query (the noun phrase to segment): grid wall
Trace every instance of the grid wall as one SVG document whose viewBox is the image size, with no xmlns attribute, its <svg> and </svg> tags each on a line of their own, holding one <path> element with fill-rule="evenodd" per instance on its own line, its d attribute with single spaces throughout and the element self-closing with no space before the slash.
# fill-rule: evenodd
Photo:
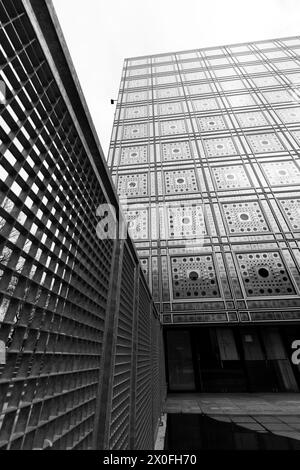
<svg viewBox="0 0 300 470">
<path fill-rule="evenodd" d="M 97 418 L 103 408 L 109 409 L 106 426 L 110 429 L 110 448 L 117 448 L 125 439 L 129 440 L 130 401 L 133 393 L 134 362 L 132 344 L 133 299 L 135 286 L 140 284 L 145 288 L 135 251 L 129 239 L 126 242 L 119 258 L 116 253 L 118 241 L 98 239 L 96 235 L 98 205 L 106 203 L 117 205 L 117 200 L 99 147 L 92 129 L 86 125 L 86 116 L 79 89 L 74 95 L 74 103 L 70 101 L 71 91 L 63 88 L 63 80 L 69 79 L 73 87 L 76 82 L 71 67 L 63 66 L 65 45 L 58 40 L 60 29 L 52 21 L 54 13 L 49 2 L 35 2 L 2 0 L 0 4 L 0 78 L 6 89 L 6 103 L 0 105 L 0 172 L 1 176 L 0 199 L 0 341 L 5 347 L 6 358 L 0 366 L 0 449 L 88 449 L 104 447 L 103 442 L 95 441 L 99 422 Z M 118 324 L 114 369 L 103 371 L 103 362 L 108 346 L 108 311 Z M 114 265 L 121 260 L 123 265 L 120 289 L 120 309 L 110 307 L 116 292 L 112 290 Z M 157 335 L 161 334 L 158 319 L 149 294 L 143 300 L 143 305 L 158 328 Z M 114 391 L 105 402 L 101 402 L 103 373 L 107 375 Z M 150 439 L 154 439 L 153 426 L 143 423 Z M 62 48 L 55 56 L 58 65 L 55 69 L 53 47 Z M 76 106 L 83 122 L 76 120 Z M 50 33 L 55 35 L 55 40 L 48 41 Z M 148 363 L 149 375 L 153 371 Z"/>
<path fill-rule="evenodd" d="M 300 259 L 299 244 L 300 222 L 300 37 L 292 37 L 251 43 L 126 59 L 124 65 L 110 148 L 109 163 L 119 195 L 128 205 L 127 216 L 144 271 L 165 324 L 178 323 L 296 321 L 300 320 Z"/>
</svg>

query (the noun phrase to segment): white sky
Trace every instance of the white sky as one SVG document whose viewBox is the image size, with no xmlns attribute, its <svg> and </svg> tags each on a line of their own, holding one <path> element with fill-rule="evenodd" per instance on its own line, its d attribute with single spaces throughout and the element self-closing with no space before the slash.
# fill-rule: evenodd
<svg viewBox="0 0 300 470">
<path fill-rule="evenodd" d="M 300 34 L 300 0 L 124 0 L 53 0 L 80 82 L 105 154 L 107 156 L 115 107 L 110 104 L 110 98 L 117 98 L 123 61 L 127 57 L 222 45 L 238 42 L 261 40 Z"/>
</svg>

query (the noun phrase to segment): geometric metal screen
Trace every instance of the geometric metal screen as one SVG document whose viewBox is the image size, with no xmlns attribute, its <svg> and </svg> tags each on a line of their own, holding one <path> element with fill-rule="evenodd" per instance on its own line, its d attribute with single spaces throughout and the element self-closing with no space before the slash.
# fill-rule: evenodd
<svg viewBox="0 0 300 470">
<path fill-rule="evenodd" d="M 0 172 L 1 176 L 0 211 L 0 344 L 6 348 L 6 362 L 0 365 L 0 449 L 41 449 L 51 447 L 61 449 L 124 448 L 126 439 L 128 445 L 144 445 L 144 433 L 149 437 L 148 445 L 153 446 L 155 431 L 148 415 L 139 419 L 139 441 L 135 440 L 135 414 L 132 409 L 134 362 L 133 356 L 134 310 L 135 289 L 141 284 L 143 321 L 147 309 L 149 322 L 153 321 L 157 336 L 161 334 L 158 319 L 143 279 L 135 252 L 129 239 L 117 256 L 118 241 L 97 239 L 97 207 L 104 203 L 118 204 L 89 116 L 71 67 L 65 45 L 58 37 L 59 29 L 51 5 L 42 1 L 36 2 L 4 0 L 0 2 L 0 52 L 1 62 L 0 79 L 5 91 L 6 102 L 0 105 Z M 118 324 L 114 369 L 104 369 L 109 336 L 108 311 Z M 112 290 L 113 268 L 121 265 L 120 302 L 112 309 L 110 299 L 119 293 Z M 111 411 L 105 422 L 109 439 L 98 440 L 99 417 L 103 408 Z M 104 402 L 102 386 L 103 375 L 112 386 Z M 153 398 L 148 389 L 146 397 L 140 397 L 140 407 Z M 144 354 L 149 354 L 146 374 L 152 374 L 149 348 Z M 156 382 L 160 401 L 160 383 Z"/>
<path fill-rule="evenodd" d="M 164 324 L 227 323 L 270 321 L 300 321 L 300 252 L 299 248 L 300 210 L 300 37 L 294 37 L 125 59 L 109 155 L 109 164 L 121 201 L 125 200 L 133 238 L 156 303 Z"/>
</svg>

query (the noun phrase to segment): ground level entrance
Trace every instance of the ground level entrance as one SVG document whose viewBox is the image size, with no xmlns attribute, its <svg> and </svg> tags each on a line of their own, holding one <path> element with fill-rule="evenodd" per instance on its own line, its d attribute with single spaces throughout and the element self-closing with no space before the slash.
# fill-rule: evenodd
<svg viewBox="0 0 300 470">
<path fill-rule="evenodd" d="M 170 392 L 187 391 L 193 391 L 213 393 L 218 392 L 298 392 L 300 385 L 300 367 L 292 363 L 291 358 L 293 351 L 291 347 L 294 340 L 300 339 L 300 326 L 278 326 L 251 326 L 243 327 L 239 326 L 229 327 L 192 327 L 167 329 L 165 332 L 166 358 L 168 388 Z"/>
</svg>

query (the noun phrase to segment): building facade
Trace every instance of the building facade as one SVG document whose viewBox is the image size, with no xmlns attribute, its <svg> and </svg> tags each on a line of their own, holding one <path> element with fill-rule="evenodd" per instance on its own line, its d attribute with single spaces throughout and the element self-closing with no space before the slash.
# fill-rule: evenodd
<svg viewBox="0 0 300 470">
<path fill-rule="evenodd" d="M 118 199 L 72 63 L 51 2 L 47 0 L 0 0 L 0 80 L 2 93 L 0 107 L 0 355 L 0 450 L 60 449 L 153 449 L 164 396 L 164 369 L 161 324 L 131 239 L 104 239 L 97 236 L 99 207 L 109 204 L 115 206 L 117 222 L 119 218 Z"/>
<path fill-rule="evenodd" d="M 299 249 L 300 217 L 300 37 L 286 38 L 125 59 L 109 154 L 109 163 L 119 196 L 125 208 L 134 241 L 164 326 L 169 390 L 234 391 L 299 391 L 299 368 L 291 360 L 293 340 L 300 339 L 300 253 Z"/>
</svg>

